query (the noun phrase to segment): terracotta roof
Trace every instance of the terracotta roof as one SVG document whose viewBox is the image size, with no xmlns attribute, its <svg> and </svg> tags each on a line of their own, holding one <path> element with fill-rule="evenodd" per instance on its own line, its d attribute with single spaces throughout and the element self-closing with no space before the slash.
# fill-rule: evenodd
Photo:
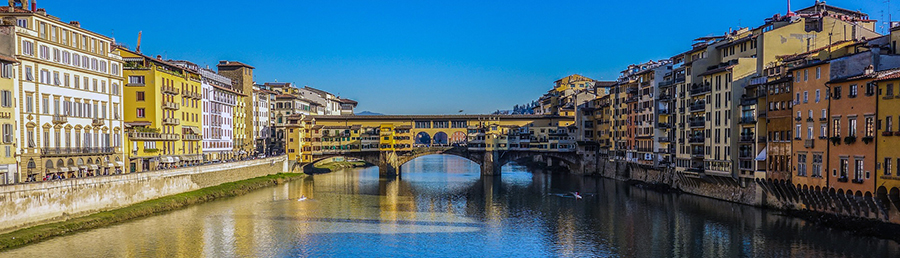
<svg viewBox="0 0 900 258">
<path fill-rule="evenodd" d="M 698 76 L 703 76 L 710 75 L 718 73 L 723 72 L 734 67 L 734 65 L 729 65 L 731 66 L 727 66 L 718 68 L 699 74 Z"/>
<path fill-rule="evenodd" d="M 15 58 L 16 57 L 4 55 L 0 55 L 0 61 L 4 61 L 12 63 L 16 63 L 20 62 Z"/>
<path fill-rule="evenodd" d="M 233 93 L 234 94 L 242 96 L 246 96 L 246 95 L 233 89 L 227 88 L 222 86 L 211 84 L 214 88 L 229 92 Z"/>
<path fill-rule="evenodd" d="M 357 105 L 358 103 L 358 102 L 353 100 L 341 98 L 340 100 L 339 98 L 339 102 L 346 104 L 350 104 Z"/>
<path fill-rule="evenodd" d="M 836 46 L 844 44 L 848 42 L 852 42 L 854 40 L 841 40 L 843 41 L 838 41 L 833 43 L 833 44 L 825 46 L 797 54 L 778 56 L 779 57 L 786 61 L 800 59 L 798 58 L 806 57 L 824 50 L 829 48 L 830 47 L 836 47 Z"/>
<path fill-rule="evenodd" d="M 282 95 L 277 95 L 276 98 L 283 98 L 281 99 L 290 98 L 296 98 L 298 97 L 288 94 L 280 94 Z"/>
<path fill-rule="evenodd" d="M 893 68 L 895 69 L 890 69 L 878 72 L 876 73 L 878 74 L 875 81 L 884 81 L 891 80 L 900 79 L 900 68 Z"/>
<path fill-rule="evenodd" d="M 20 8 L 16 8 L 7 6 L 4 6 L 0 7 L 0 12 L 9 13 L 33 13 L 29 10 L 28 10 Z"/>
</svg>

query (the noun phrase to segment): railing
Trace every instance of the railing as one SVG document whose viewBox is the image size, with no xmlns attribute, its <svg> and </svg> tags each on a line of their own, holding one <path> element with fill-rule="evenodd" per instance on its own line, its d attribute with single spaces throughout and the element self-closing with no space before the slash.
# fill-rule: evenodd
<svg viewBox="0 0 900 258">
<path fill-rule="evenodd" d="M 183 94 L 185 97 L 197 99 L 201 99 L 201 95 L 199 93 L 193 92 L 186 92 Z"/>
<path fill-rule="evenodd" d="M 757 121 L 755 117 L 749 116 L 742 116 L 740 120 L 740 123 L 745 124 L 755 124 Z"/>
<path fill-rule="evenodd" d="M 671 128 L 672 126 L 671 124 L 667 123 L 659 123 L 658 122 L 657 127 L 662 128 Z"/>
<path fill-rule="evenodd" d="M 174 87 L 168 86 L 163 86 L 161 89 L 161 90 L 163 93 L 167 93 L 175 95 L 178 95 L 180 90 Z"/>
<path fill-rule="evenodd" d="M 697 95 L 701 94 L 708 93 L 711 91 L 711 87 L 709 86 L 697 86 L 699 87 L 695 87 L 691 88 L 691 95 Z"/>
<path fill-rule="evenodd" d="M 115 148 L 111 147 L 106 147 L 92 148 L 87 147 L 83 148 L 41 148 L 41 156 L 75 156 L 94 155 L 111 154 L 115 152 Z"/>
<path fill-rule="evenodd" d="M 177 140 L 179 135 L 173 134 L 164 133 L 142 132 L 128 132 L 128 137 L 133 140 L 164 140 L 162 141 L 171 140 Z"/>
<path fill-rule="evenodd" d="M 691 112 L 697 112 L 704 111 L 706 106 L 705 103 L 706 102 L 701 102 L 697 103 L 691 104 L 690 109 Z"/>
<path fill-rule="evenodd" d="M 183 134 L 182 137 L 183 140 L 190 141 L 197 141 L 202 140 L 202 137 L 200 135 L 192 134 Z"/>
<path fill-rule="evenodd" d="M 162 107 L 162 108 L 167 109 L 178 110 L 179 108 L 179 104 L 169 101 L 164 101 Z"/>
<path fill-rule="evenodd" d="M 667 137 L 659 137 L 658 140 L 660 142 L 671 142 L 671 139 Z"/>
<path fill-rule="evenodd" d="M 704 143 L 705 139 L 705 138 L 701 136 L 699 137 L 690 137 L 688 141 L 690 143 L 700 143 L 700 144 Z"/>
<path fill-rule="evenodd" d="M 755 138 L 754 134 L 741 134 L 740 139 L 741 142 L 752 142 L 756 139 Z"/>
<path fill-rule="evenodd" d="M 701 121 L 695 121 L 691 120 L 689 124 L 690 127 L 704 127 L 705 125 L 705 121 L 699 120 Z"/>
<path fill-rule="evenodd" d="M 162 121 L 163 124 L 166 125 L 178 125 L 180 124 L 180 120 L 175 118 L 164 118 Z"/>
<path fill-rule="evenodd" d="M 67 115 L 63 115 L 57 114 L 52 116 L 52 122 L 55 124 L 64 124 L 68 122 L 67 118 L 69 117 Z"/>
</svg>

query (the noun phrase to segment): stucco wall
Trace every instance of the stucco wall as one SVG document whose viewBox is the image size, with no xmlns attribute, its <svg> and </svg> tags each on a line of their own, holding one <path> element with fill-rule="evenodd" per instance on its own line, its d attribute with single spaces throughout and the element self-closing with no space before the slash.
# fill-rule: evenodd
<svg viewBox="0 0 900 258">
<path fill-rule="evenodd" d="M 119 208 L 136 203 L 211 186 L 282 172 L 286 167 L 286 157 L 280 157 L 193 167 L 101 177 L 72 179 L 70 180 L 0 186 L 0 233 L 18 228 L 85 215 L 92 213 Z"/>
</svg>

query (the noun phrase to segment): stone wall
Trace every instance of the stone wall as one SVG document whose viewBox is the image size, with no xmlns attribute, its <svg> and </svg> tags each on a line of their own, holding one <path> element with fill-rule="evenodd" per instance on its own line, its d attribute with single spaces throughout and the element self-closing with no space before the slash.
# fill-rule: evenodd
<svg viewBox="0 0 900 258">
<path fill-rule="evenodd" d="M 287 170 L 287 162 L 284 156 L 264 159 L 214 164 L 202 166 L 118 175 L 0 186 L 0 232 L 5 232 L 20 228 L 118 208 L 144 201 L 226 183 L 278 173 Z"/>
</svg>

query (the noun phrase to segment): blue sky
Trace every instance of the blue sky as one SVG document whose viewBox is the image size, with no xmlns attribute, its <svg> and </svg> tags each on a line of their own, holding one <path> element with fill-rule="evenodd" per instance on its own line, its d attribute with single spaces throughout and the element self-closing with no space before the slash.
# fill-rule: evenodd
<svg viewBox="0 0 900 258">
<path fill-rule="evenodd" d="M 713 34 L 719 35 L 731 28 L 760 26 L 764 18 L 786 11 L 786 1 L 604 1 L 569 0 L 565 1 L 308 1 L 301 0 L 279 1 L 77 1 L 41 0 L 38 5 L 64 21 L 79 20 L 84 28 L 113 37 L 133 48 L 139 31 L 143 31 L 142 51 L 149 55 L 159 54 L 171 59 L 186 59 L 202 65 L 214 66 L 217 60 L 235 60 L 254 65 L 257 83 L 274 81 L 295 83 L 323 89 L 360 102 L 359 109 L 390 114 L 448 114 L 463 110 L 467 113 L 486 113 L 534 100 L 551 88 L 554 80 L 576 72 L 598 80 L 613 80 L 627 64 L 670 57 L 689 48 L 692 39 Z M 887 3 L 880 0 L 830 0 L 830 5 L 866 12 L 875 20 L 887 16 Z M 895 20 L 900 19 L 900 0 L 891 7 Z M 795 10 L 815 2 L 794 0 Z"/>
</svg>

